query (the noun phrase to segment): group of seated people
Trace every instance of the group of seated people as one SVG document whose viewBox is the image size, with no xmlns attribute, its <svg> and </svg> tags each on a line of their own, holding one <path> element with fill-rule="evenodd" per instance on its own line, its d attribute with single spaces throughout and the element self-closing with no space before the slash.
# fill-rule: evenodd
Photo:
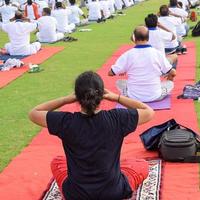
<svg viewBox="0 0 200 200">
<path fill-rule="evenodd" d="M 67 2 L 68 6 L 66 6 L 66 3 L 61 1 L 51 1 L 47 2 L 44 0 L 37 0 L 34 2 L 31 0 L 27 0 L 27 2 L 21 1 L 17 1 L 5 0 L 4 4 L 0 8 L 0 12 L 2 20 L 0 27 L 3 31 L 7 33 L 10 41 L 1 52 L 7 53 L 11 55 L 28 55 L 35 54 L 41 47 L 41 43 L 53 43 L 60 40 L 64 38 L 66 34 L 72 33 L 76 28 L 78 26 L 88 22 L 88 21 L 95 21 L 99 22 L 106 19 L 110 18 L 113 13 L 125 7 L 129 7 L 121 0 L 117 0 L 117 2 L 121 1 L 121 5 L 124 5 L 119 9 L 115 1 L 107 0 L 93 0 L 85 2 L 86 7 L 88 8 L 88 20 L 82 20 L 81 21 L 81 16 L 86 19 L 87 17 L 84 13 L 76 3 L 76 0 L 70 0 Z M 35 31 L 38 42 L 30 44 L 30 33 Z M 135 4 L 133 0 L 131 5 Z M 139 2 L 144 0 L 136 0 Z"/>
<path fill-rule="evenodd" d="M 117 87 L 123 95 L 143 102 L 150 102 L 163 100 L 167 96 L 170 94 L 174 86 L 173 80 L 176 75 L 176 68 L 178 60 L 177 54 L 187 54 L 187 49 L 182 43 L 182 38 L 188 35 L 189 28 L 187 21 L 189 14 L 189 10 L 182 7 L 183 4 L 177 0 L 169 0 L 169 5 L 161 5 L 158 14 L 148 14 L 144 21 L 146 26 L 140 26 L 135 29 L 131 39 L 135 42 L 135 47 L 120 56 L 114 65 L 113 65 L 108 73 L 109 76 L 120 75 L 127 75 L 127 80 L 118 80 L 116 83 Z"/>
</svg>

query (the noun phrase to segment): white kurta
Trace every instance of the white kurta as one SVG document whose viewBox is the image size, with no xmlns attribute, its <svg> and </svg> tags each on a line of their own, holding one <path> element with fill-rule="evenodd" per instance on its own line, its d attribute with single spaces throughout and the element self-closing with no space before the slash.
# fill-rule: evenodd
<svg viewBox="0 0 200 200">
<path fill-rule="evenodd" d="M 56 32 L 56 28 L 57 22 L 55 18 L 50 16 L 42 16 L 44 17 L 40 17 L 37 22 L 38 23 L 38 27 L 39 31 L 37 34 L 37 37 L 40 42 L 49 42 L 47 43 L 55 42 L 65 37 L 63 33 L 58 33 Z"/>
<path fill-rule="evenodd" d="M 31 23 L 25 22 L 18 21 L 14 22 L 11 22 L 6 24 L 2 24 L 2 30 L 9 34 L 8 35 L 10 42 L 5 45 L 5 47 L 7 51 L 10 55 L 29 55 L 37 53 L 37 52 L 41 47 L 40 43 L 36 42 L 37 43 L 30 44 L 30 33 L 35 30 L 36 30 L 37 26 L 37 24 L 35 23 Z"/>
</svg>

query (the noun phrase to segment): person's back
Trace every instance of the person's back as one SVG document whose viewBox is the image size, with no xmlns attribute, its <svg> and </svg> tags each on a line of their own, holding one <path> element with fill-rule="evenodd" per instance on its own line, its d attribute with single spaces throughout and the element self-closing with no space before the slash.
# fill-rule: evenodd
<svg viewBox="0 0 200 200">
<path fill-rule="evenodd" d="M 111 15 L 109 8 L 109 2 L 106 0 L 100 0 L 99 3 L 101 7 L 101 9 L 103 12 L 104 18 L 109 18 Z"/>
<path fill-rule="evenodd" d="M 14 18 L 15 14 L 15 13 L 18 9 L 15 7 L 11 5 L 10 6 L 10 2 L 11 1 L 7 0 L 6 3 L 7 4 L 1 7 L 0 8 L 0 15 L 1 13 L 3 23 L 7 23 L 10 22 L 10 19 Z"/>
<path fill-rule="evenodd" d="M 64 35 L 65 34 L 56 32 L 57 24 L 57 22 L 55 18 L 51 16 L 51 9 L 49 8 L 44 8 L 42 12 L 42 17 L 39 18 L 37 22 L 38 23 L 38 27 L 39 31 L 36 35 L 39 41 L 42 42 L 46 42 L 50 43 L 55 42 L 64 38 Z"/>
<path fill-rule="evenodd" d="M 18 55 L 25 55 L 27 50 L 27 47 L 30 43 L 30 33 L 35 30 L 36 30 L 36 24 L 27 22 L 23 22 L 19 21 L 17 22 L 11 22 L 2 26 L 2 28 L 6 33 L 7 31 L 10 42 L 12 46 L 12 50 L 11 54 L 14 54 L 16 51 Z"/>
<path fill-rule="evenodd" d="M 71 10 L 71 14 L 69 16 L 69 20 L 71 23 L 78 24 L 80 23 L 80 16 L 82 16 L 84 14 L 82 10 L 76 5 L 72 5 L 68 8 Z"/>
<path fill-rule="evenodd" d="M 55 18 L 50 16 L 43 16 L 38 19 L 38 27 L 40 34 L 40 41 L 43 42 L 53 42 L 57 40 L 56 33 L 56 28 L 57 22 Z"/>
<path fill-rule="evenodd" d="M 123 56 L 126 57 L 126 73 L 128 77 L 127 84 L 128 89 L 127 93 L 129 97 L 135 99 L 139 100 L 143 102 L 150 102 L 155 100 L 159 98 L 160 97 L 162 92 L 160 76 L 165 73 L 166 73 L 171 69 L 171 65 L 168 63 L 163 63 L 163 61 L 166 61 L 163 54 L 157 50 L 148 45 L 146 46 L 137 46 L 134 48 L 125 53 Z M 121 63 L 119 62 L 112 66 L 114 73 L 118 74 L 117 67 Z"/>
<path fill-rule="evenodd" d="M 173 43 L 173 34 L 172 32 L 168 32 L 164 30 L 159 28 L 158 25 L 158 18 L 157 16 L 153 14 L 149 14 L 145 19 L 145 23 L 149 31 L 149 39 L 148 43 L 153 47 L 164 54 L 162 55 L 165 55 L 165 42 Z"/>
<path fill-rule="evenodd" d="M 10 42 L 5 45 L 6 51 L 11 55 L 29 55 L 37 53 L 41 46 L 40 43 L 37 42 L 30 44 L 30 33 L 37 29 L 37 24 L 23 21 L 23 16 L 21 12 L 16 12 L 15 15 L 15 21 L 7 23 L 8 24 L 2 24 L 2 30 L 7 33 L 9 38 Z"/>
<path fill-rule="evenodd" d="M 52 14 L 50 15 L 56 19 L 57 23 L 57 30 L 60 32 L 65 33 L 66 31 L 66 33 L 71 31 L 69 25 L 69 16 L 71 13 L 70 9 L 66 8 L 63 7 L 61 2 L 57 2 L 56 5 L 56 9 L 52 11 Z M 75 24 L 73 27 L 75 28 Z"/>
<path fill-rule="evenodd" d="M 148 45 L 149 36 L 149 32 L 147 28 L 142 26 L 135 29 L 134 34 L 136 46 L 119 57 L 115 64 L 111 68 L 108 75 L 110 76 L 123 74 L 126 73 L 128 77 L 126 87 L 121 89 L 125 90 L 125 92 L 128 97 L 139 100 L 143 102 L 149 102 L 159 100 L 166 97 L 167 94 L 166 91 L 169 92 L 173 89 L 173 84 L 170 82 L 167 88 L 163 89 L 163 87 L 160 78 L 163 74 L 169 73 L 170 75 L 169 79 L 173 80 L 174 75 L 175 77 L 175 72 L 172 68 L 172 66 L 163 54 L 163 53 L 155 49 L 150 45 Z M 166 89 L 164 96 L 162 92 Z"/>
<path fill-rule="evenodd" d="M 94 1 L 92 1 L 88 3 L 88 10 L 89 8 L 88 19 L 91 21 L 97 21 L 97 20 L 102 18 L 101 11 L 101 7 L 99 3 L 100 2 Z"/>
<path fill-rule="evenodd" d="M 79 112 L 75 113 L 62 113 L 57 117 L 65 119 L 63 122 L 64 129 L 60 132 L 64 133 L 61 136 L 62 141 L 67 157 L 68 171 L 70 172 L 67 179 L 63 185 L 63 189 L 66 199 L 123 199 L 131 195 L 132 191 L 126 179 L 120 170 L 120 152 L 123 139 L 127 133 L 135 130 L 137 123 L 137 113 L 131 110 L 132 120 L 129 119 L 129 111 L 122 109 L 123 110 L 114 109 L 109 111 L 101 111 L 92 117 L 88 117 L 88 116 Z M 53 120 L 54 116 L 50 112 L 47 116 L 47 121 L 49 125 L 49 129 L 50 133 L 55 133 L 58 131 L 50 126 L 54 125 Z"/>
</svg>

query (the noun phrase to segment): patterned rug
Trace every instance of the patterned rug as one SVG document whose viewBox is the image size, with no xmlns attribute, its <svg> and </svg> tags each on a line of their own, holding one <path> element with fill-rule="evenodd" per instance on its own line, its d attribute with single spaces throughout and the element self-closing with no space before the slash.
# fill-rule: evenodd
<svg viewBox="0 0 200 200">
<path fill-rule="evenodd" d="M 146 180 L 142 183 L 138 189 L 136 194 L 130 199 L 128 200 L 159 200 L 159 195 L 161 179 L 161 160 L 150 160 L 149 163 L 150 168 L 149 169 L 149 175 Z M 56 182 L 55 183 L 55 179 L 51 184 L 49 190 L 48 190 L 43 198 L 43 200 L 63 200 L 60 192 Z"/>
</svg>

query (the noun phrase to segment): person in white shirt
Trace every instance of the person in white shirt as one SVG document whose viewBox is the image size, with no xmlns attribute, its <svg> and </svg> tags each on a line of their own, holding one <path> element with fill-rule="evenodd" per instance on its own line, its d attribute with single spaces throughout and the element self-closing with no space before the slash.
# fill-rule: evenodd
<svg viewBox="0 0 200 200">
<path fill-rule="evenodd" d="M 115 13 L 115 0 L 108 0 L 109 10 L 111 14 L 111 15 Z"/>
<path fill-rule="evenodd" d="M 179 0 L 180 3 L 181 1 L 183 5 L 183 9 L 187 11 L 189 11 L 190 7 L 190 1 L 188 0 Z"/>
<path fill-rule="evenodd" d="M 117 11 L 121 11 L 123 7 L 123 1 L 121 0 L 115 0 L 115 6 Z"/>
<path fill-rule="evenodd" d="M 88 2 L 87 7 L 89 11 L 88 14 L 88 20 L 91 21 L 100 21 L 103 17 L 103 12 L 100 5 L 99 1 L 93 0 L 90 2 Z"/>
<path fill-rule="evenodd" d="M 182 22 L 181 18 L 175 17 L 170 15 L 169 9 L 167 5 L 162 5 L 160 8 L 160 17 L 158 18 L 158 22 L 164 26 L 169 30 L 175 34 L 176 38 L 176 39 L 171 42 L 165 42 L 165 52 L 168 54 L 174 53 L 175 51 L 179 54 L 182 53 L 186 53 L 187 49 L 181 45 L 181 38 L 178 38 L 177 33 L 177 26 L 179 26 L 183 23 Z"/>
<path fill-rule="evenodd" d="M 136 46 L 119 57 L 115 64 L 111 68 L 108 74 L 110 76 L 118 75 L 126 73 L 128 77 L 127 82 L 125 87 L 127 94 L 125 93 L 130 98 L 139 100 L 143 102 L 147 102 L 158 101 L 166 97 L 170 93 L 173 88 L 173 80 L 176 74 L 176 70 L 172 68 L 172 66 L 163 54 L 159 51 L 149 45 L 148 46 L 149 33 L 147 28 L 143 26 L 139 26 L 134 30 L 133 39 L 135 42 Z M 161 82 L 160 77 L 165 74 L 168 80 L 164 82 Z"/>
<path fill-rule="evenodd" d="M 86 19 L 86 16 L 85 16 L 83 11 L 77 6 L 79 5 L 76 5 L 76 0 L 70 0 L 69 2 L 70 4 L 69 9 L 71 10 L 71 14 L 69 16 L 69 22 L 75 24 L 77 26 L 87 24 L 87 20 L 82 20 L 80 18 L 81 15 L 84 19 Z"/>
<path fill-rule="evenodd" d="M 18 9 L 10 4 L 10 0 L 5 0 L 5 5 L 1 7 L 0 8 L 0 13 L 2 17 L 2 22 L 5 23 L 11 22 L 10 21 L 13 17 L 14 19 L 15 13 Z"/>
<path fill-rule="evenodd" d="M 8 54 L 13 55 L 30 55 L 35 54 L 40 50 L 41 46 L 42 45 L 38 42 L 37 42 L 30 44 L 30 33 L 36 30 L 37 26 L 37 24 L 35 23 L 25 22 L 23 19 L 23 15 L 21 12 L 17 11 L 15 14 L 15 21 L 7 23 L 8 24 L 2 24 L 1 28 L 2 28 L 3 31 L 7 33 L 9 38 L 10 42 L 5 45 L 5 48 Z"/>
<path fill-rule="evenodd" d="M 165 47 L 164 43 L 165 41 L 170 42 L 177 38 L 176 37 L 173 32 L 166 30 L 166 28 L 161 28 L 163 27 L 159 24 L 158 23 L 158 19 L 157 15 L 153 14 L 149 14 L 145 19 L 145 24 L 149 31 L 149 39 L 148 44 L 149 44 L 154 48 L 161 52 L 164 55 L 164 57 L 165 55 L 175 69 L 176 68 L 177 62 L 177 54 L 173 53 L 175 54 L 166 55 L 165 52 Z"/>
<path fill-rule="evenodd" d="M 51 16 L 55 18 L 57 22 L 57 30 L 58 32 L 67 33 L 72 33 L 75 28 L 75 24 L 73 23 L 69 23 L 69 16 L 71 13 L 71 11 L 68 7 L 67 9 L 63 6 L 62 2 L 56 2 L 56 9 L 52 11 Z"/>
<path fill-rule="evenodd" d="M 51 9 L 49 8 L 44 8 L 42 13 L 42 17 L 39 18 L 37 22 L 38 24 L 38 28 L 39 32 L 36 34 L 37 38 L 39 41 L 40 42 L 52 43 L 60 40 L 64 38 L 64 34 L 62 33 L 56 32 L 56 28 L 57 22 L 55 18 L 51 16 Z"/>
<path fill-rule="evenodd" d="M 102 12 L 103 10 L 103 15 L 105 19 L 106 19 L 110 18 L 111 14 L 109 8 L 109 2 L 106 0 L 99 0 L 99 3 L 101 7 Z"/>
<path fill-rule="evenodd" d="M 187 24 L 188 12 L 187 12 L 183 9 L 179 7 L 178 2 L 177 0 L 170 0 L 169 9 L 170 13 L 176 15 L 176 16 L 181 18 L 182 19 L 182 23 L 181 25 L 177 27 L 177 35 L 181 36 L 182 37 L 186 36 L 189 30 L 189 26 Z"/>
</svg>

